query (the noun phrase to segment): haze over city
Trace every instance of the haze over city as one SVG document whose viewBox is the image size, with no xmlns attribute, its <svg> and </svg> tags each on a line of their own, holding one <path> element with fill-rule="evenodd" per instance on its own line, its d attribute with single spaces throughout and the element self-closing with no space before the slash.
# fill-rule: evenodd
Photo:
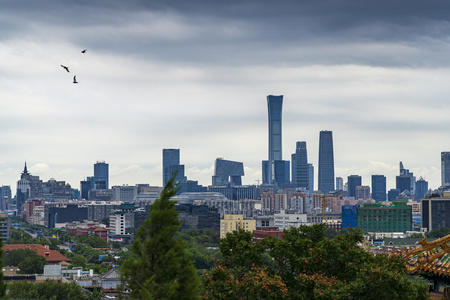
<svg viewBox="0 0 450 300">
<path fill-rule="evenodd" d="M 26 1 L 2 3 L 0 34 L 0 114 L 2 146 L 0 150 L 0 185 L 11 185 L 13 190 L 26 161 L 30 172 L 45 181 L 51 178 L 65 181 L 78 189 L 80 181 L 93 174 L 93 164 L 98 160 L 105 160 L 110 165 L 110 185 L 146 183 L 162 185 L 162 148 L 179 148 L 188 179 L 210 186 L 216 157 L 243 162 L 245 167 L 244 184 L 254 184 L 261 179 L 261 161 L 268 158 L 267 95 L 283 95 L 283 159 L 289 160 L 297 141 L 307 141 L 308 161 L 317 167 L 320 130 L 333 130 L 336 176 L 362 175 L 362 185 L 370 185 L 371 174 L 386 175 L 387 189 L 394 188 L 400 160 L 418 179 L 421 175 L 433 189 L 440 186 L 440 152 L 450 150 L 449 119 L 446 112 L 450 78 L 449 4 L 445 2 L 397 1 L 393 4 L 385 1 L 287 1 L 262 3 L 258 1 L 212 3 L 208 1 L 125 1 L 72 2 Z M 69 74 L 60 65 L 69 66 Z M 73 76 L 77 76 L 78 84 L 73 84 Z"/>
</svg>

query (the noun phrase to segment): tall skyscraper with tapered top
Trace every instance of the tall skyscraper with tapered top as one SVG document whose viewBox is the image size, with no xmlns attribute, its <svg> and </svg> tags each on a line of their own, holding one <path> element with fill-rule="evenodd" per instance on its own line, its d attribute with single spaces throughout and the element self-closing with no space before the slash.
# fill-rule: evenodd
<svg viewBox="0 0 450 300">
<path fill-rule="evenodd" d="M 263 162 L 263 183 L 269 184 L 280 183 L 280 180 L 286 180 L 280 178 L 279 181 L 276 180 L 276 170 L 275 172 L 276 161 L 282 161 L 282 112 L 283 96 L 277 96 L 269 95 L 267 97 L 268 113 L 269 145 L 268 160 Z M 277 163 L 277 166 L 287 166 L 289 162 L 285 163 Z M 289 176 L 289 170 L 288 172 L 288 178 Z M 284 174 L 282 177 L 285 178 Z"/>
<path fill-rule="evenodd" d="M 318 189 L 323 193 L 329 193 L 330 191 L 334 191 L 334 165 L 333 142 L 332 131 L 321 131 L 319 141 L 319 159 L 318 182 Z"/>
</svg>

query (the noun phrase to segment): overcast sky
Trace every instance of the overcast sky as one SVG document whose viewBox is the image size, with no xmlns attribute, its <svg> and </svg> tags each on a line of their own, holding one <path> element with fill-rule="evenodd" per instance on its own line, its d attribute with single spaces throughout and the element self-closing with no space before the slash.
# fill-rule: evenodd
<svg viewBox="0 0 450 300">
<path fill-rule="evenodd" d="M 267 95 L 284 95 L 283 116 L 283 158 L 289 161 L 297 141 L 307 141 L 308 161 L 315 166 L 315 188 L 317 184 L 319 131 L 333 130 L 336 176 L 362 175 L 362 185 L 371 185 L 371 174 L 386 175 L 388 189 L 394 188 L 400 160 L 418 179 L 421 175 L 433 189 L 440 185 L 440 152 L 450 150 L 450 2 L 421 0 L 378 1 L 334 0 L 324 1 L 209 1 L 205 0 L 175 1 L 85 1 L 28 0 L 24 1 L 1 1 L 0 18 L 0 140 L 0 185 L 10 185 L 14 192 L 26 159 L 30 172 L 45 181 L 51 178 L 65 181 L 78 189 L 80 181 L 93 174 L 93 164 L 100 159 L 110 164 L 110 185 L 146 183 L 162 185 L 162 148 L 179 148 L 188 179 L 210 186 L 216 157 L 243 162 L 245 169 L 244 184 L 255 184 L 261 177 L 261 161 L 268 158 Z M 60 65 L 69 66 L 69 74 Z M 72 83 L 75 74 L 79 84 Z"/>
</svg>

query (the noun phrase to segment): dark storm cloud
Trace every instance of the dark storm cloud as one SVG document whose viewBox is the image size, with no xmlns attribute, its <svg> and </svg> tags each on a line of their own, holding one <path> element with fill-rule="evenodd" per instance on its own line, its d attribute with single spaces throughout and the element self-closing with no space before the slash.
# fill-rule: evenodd
<svg viewBox="0 0 450 300">
<path fill-rule="evenodd" d="M 3 39 L 23 35 L 27 29 L 35 35 L 42 34 L 40 26 L 56 26 L 60 28 L 60 39 L 65 37 L 74 43 L 102 51 L 168 61 L 189 63 L 240 64 L 362 64 L 388 66 L 436 66 L 442 63 L 442 49 L 449 50 L 450 16 L 450 4 L 444 1 L 350 1 L 346 0 L 328 1 L 205 1 L 201 0 L 187 1 L 82 1 L 74 2 L 46 1 L 24 1 L 7 3 L 5 10 L 11 18 L 2 23 Z"/>
</svg>

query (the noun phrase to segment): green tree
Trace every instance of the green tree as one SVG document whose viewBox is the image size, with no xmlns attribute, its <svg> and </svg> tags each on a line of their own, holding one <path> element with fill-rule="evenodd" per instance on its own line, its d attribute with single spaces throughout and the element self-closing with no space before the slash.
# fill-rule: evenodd
<svg viewBox="0 0 450 300">
<path fill-rule="evenodd" d="M 17 250 L 13 250 L 8 253 L 3 255 L 3 264 L 6 266 L 18 266 L 25 258 L 30 257 L 39 256 L 34 250 L 30 249 L 15 249 Z"/>
<path fill-rule="evenodd" d="M 4 281 L 3 280 L 3 271 L 2 259 L 1 259 L 3 255 L 3 249 L 2 251 L 3 244 L 1 240 L 0 241 L 0 298 L 3 298 L 5 295 L 6 289 L 6 285 Z"/>
<path fill-rule="evenodd" d="M 74 267 L 80 267 L 85 268 L 87 263 L 87 260 L 85 256 L 79 254 L 75 254 L 71 259 L 72 260 L 71 265 L 72 269 Z"/>
<path fill-rule="evenodd" d="M 356 229 L 348 230 L 342 234 L 331 239 L 326 237 L 326 224 L 317 224 L 312 226 L 303 226 L 286 230 L 282 239 L 270 237 L 256 243 L 252 243 L 252 234 L 241 231 L 228 234 L 226 238 L 221 241 L 220 249 L 224 258 L 218 261 L 217 267 L 203 277 L 206 299 L 226 299 L 226 295 L 233 295 L 232 298 L 253 299 L 324 299 L 427 299 L 427 284 L 420 280 L 407 274 L 405 262 L 402 258 L 396 257 L 390 258 L 385 255 L 374 256 L 357 245 L 363 240 L 362 232 Z M 265 293 L 261 294 L 249 293 L 248 287 L 256 287 L 258 283 L 250 281 L 256 278 L 255 274 L 263 274 Z M 265 259 L 266 255 L 270 255 L 270 259 Z M 251 282 L 244 283 L 243 278 Z"/>
<path fill-rule="evenodd" d="M 190 257 L 187 253 L 185 242 L 177 237 L 178 232 L 181 225 L 175 206 L 176 202 L 169 200 L 176 194 L 177 190 L 174 185 L 174 177 L 172 177 L 163 189 L 159 198 L 149 207 L 149 217 L 138 230 L 135 237 L 135 241 L 132 246 L 132 252 L 136 255 L 130 257 L 121 268 L 121 279 L 125 287 L 131 290 L 131 297 L 139 299 L 199 299 L 199 280 Z"/>
<path fill-rule="evenodd" d="M 17 266 L 20 270 L 18 273 L 25 274 L 43 274 L 44 266 L 46 263 L 47 265 L 45 258 L 41 256 L 37 255 L 33 255 L 33 256 L 24 257 L 26 258 L 20 262 Z"/>
<path fill-rule="evenodd" d="M 425 233 L 425 236 L 429 238 L 440 238 L 446 236 L 450 234 L 450 228 L 444 227 L 445 228 L 441 228 L 435 229 Z"/>
<path fill-rule="evenodd" d="M 104 293 L 101 291 L 97 290 L 92 293 L 82 290 L 81 286 L 74 282 L 66 283 L 59 283 L 51 280 L 47 280 L 42 283 L 31 283 L 24 281 L 18 281 L 9 285 L 8 299 L 67 299 L 92 300 L 103 299 Z"/>
</svg>

